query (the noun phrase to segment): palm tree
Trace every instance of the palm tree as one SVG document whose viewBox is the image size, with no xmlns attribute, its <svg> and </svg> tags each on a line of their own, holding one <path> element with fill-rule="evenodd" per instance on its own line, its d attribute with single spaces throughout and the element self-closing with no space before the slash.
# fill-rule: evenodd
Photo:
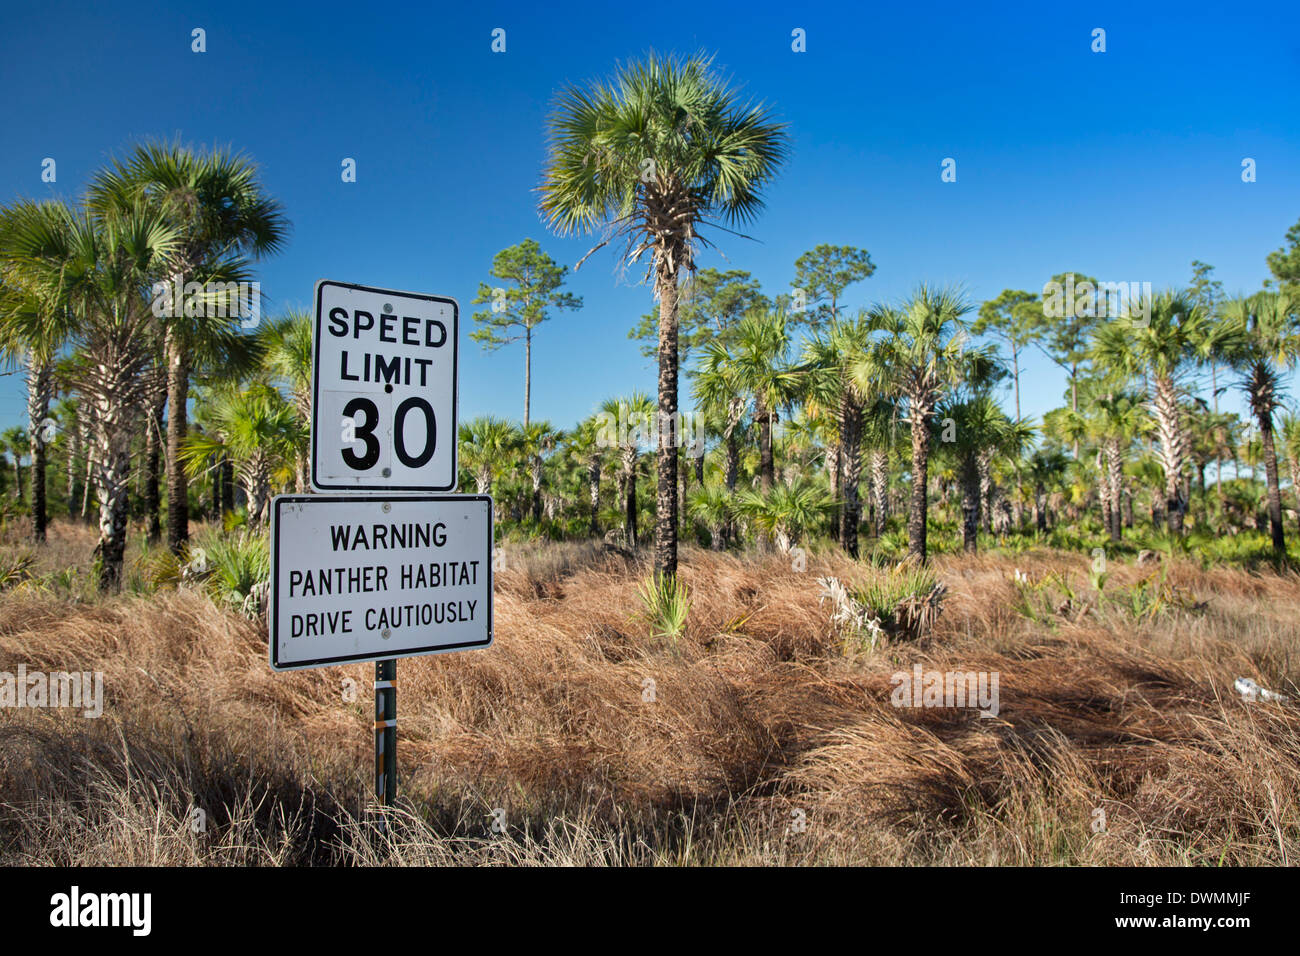
<svg viewBox="0 0 1300 956">
<path fill-rule="evenodd" d="M 257 168 L 250 159 L 221 150 L 195 152 L 178 144 L 139 144 L 125 160 L 117 161 L 98 175 L 89 189 L 91 206 L 100 212 L 128 209 L 141 198 L 152 203 L 177 234 L 177 245 L 172 263 L 174 283 L 243 281 L 246 257 L 256 258 L 276 251 L 287 237 L 288 225 L 279 203 L 267 196 L 257 179 Z M 188 495 L 186 470 L 180 466 L 180 449 L 187 432 L 187 405 L 191 372 L 203 361 L 219 362 L 238 334 L 238 323 L 230 308 L 167 317 L 164 326 L 168 416 L 167 423 L 168 546 L 179 555 L 188 537 Z"/>
<path fill-rule="evenodd" d="M 210 467 L 211 461 L 230 461 L 247 498 L 248 524 L 254 528 L 260 527 L 269 515 L 272 494 L 276 485 L 288 478 L 303 438 L 301 423 L 294 408 L 275 387 L 266 382 L 255 382 L 243 388 L 230 386 L 210 390 L 196 405 L 196 416 L 204 428 L 190 432 L 182 446 L 181 459 L 189 477 L 197 477 Z"/>
<path fill-rule="evenodd" d="M 709 532 L 711 550 L 721 550 L 726 540 L 725 531 L 729 524 L 734 506 L 732 494 L 722 485 L 711 483 L 696 488 L 689 497 L 688 509 L 692 517 L 705 526 Z"/>
<path fill-rule="evenodd" d="M 872 331 L 884 336 L 878 342 L 878 366 L 886 371 L 885 388 L 902 399 L 911 434 L 911 508 L 908 521 L 909 555 L 924 564 L 927 559 L 928 465 L 931 417 L 945 392 L 960 381 L 971 362 L 961 318 L 972 306 L 957 289 L 935 289 L 923 284 L 900 307 L 878 306 L 869 312 Z M 985 358 L 991 356 L 990 348 L 975 353 Z"/>
<path fill-rule="evenodd" d="M 585 481 L 590 512 L 589 534 L 597 537 L 600 533 L 599 513 L 600 509 L 600 487 L 604 456 L 601 441 L 599 421 L 593 415 L 581 421 L 567 436 L 568 445 L 580 461 Z"/>
<path fill-rule="evenodd" d="M 542 485 L 544 456 L 554 449 L 562 434 L 547 421 L 531 422 L 519 430 L 517 441 L 518 449 L 524 456 L 529 469 L 531 484 L 531 509 L 534 521 L 540 522 L 542 514 Z"/>
<path fill-rule="evenodd" d="M 28 447 L 26 451 L 31 460 L 31 536 L 36 543 L 45 542 L 48 519 L 46 493 L 47 443 L 50 431 L 45 426 L 53 393 L 53 374 L 56 355 L 69 334 L 69 315 L 59 304 L 42 301 L 39 295 L 24 286 L 15 269 L 6 267 L 10 252 L 20 252 L 11 242 L 23 234 L 30 235 L 58 229 L 63 212 L 58 204 L 21 201 L 0 212 L 0 349 L 7 359 L 24 367 L 27 387 Z M 21 456 L 19 452 L 14 454 L 16 463 Z M 21 501 L 21 480 L 18 487 Z"/>
<path fill-rule="evenodd" d="M 1108 530 L 1112 541 L 1122 541 L 1123 471 L 1124 455 L 1135 440 L 1150 432 L 1151 422 L 1141 396 L 1128 391 L 1113 390 L 1095 399 L 1095 427 L 1105 461 L 1105 484 L 1109 500 Z"/>
<path fill-rule="evenodd" d="M 694 379 L 693 396 L 705 415 L 716 422 L 722 440 L 725 457 L 724 483 L 728 493 L 734 492 L 738 478 L 740 455 L 740 431 L 747 404 L 737 367 L 727 347 L 719 340 L 711 340 L 705 347 L 703 356 Z"/>
<path fill-rule="evenodd" d="M 86 419 L 91 423 L 95 482 L 100 508 L 100 536 L 96 551 L 100 559 L 100 583 L 107 591 L 120 589 L 126 530 L 131 441 L 151 388 L 152 344 L 160 330 L 143 292 L 170 268 L 181 237 L 173 225 L 154 204 L 138 201 L 93 215 L 86 210 L 75 213 L 63 206 L 42 228 L 26 229 L 10 239 L 7 265 L 15 270 L 20 280 L 51 313 L 66 309 L 71 318 L 76 359 L 68 368 L 72 383 L 83 402 Z"/>
<path fill-rule="evenodd" d="M 1296 511 L 1300 516 L 1300 416 L 1290 412 L 1284 412 L 1280 419 L 1279 430 L 1281 437 L 1282 454 L 1286 458 L 1292 486 L 1292 493 L 1296 498 Z"/>
<path fill-rule="evenodd" d="M 1058 489 L 1066 475 L 1072 460 L 1059 448 L 1039 448 L 1028 460 L 1028 476 L 1033 485 L 1034 506 L 1034 517 L 1036 529 L 1039 533 L 1046 533 L 1048 529 L 1048 497 L 1050 491 Z"/>
<path fill-rule="evenodd" d="M 750 313 L 737 325 L 731 359 L 738 387 L 752 399 L 754 420 L 759 425 L 759 471 L 760 489 L 764 494 L 771 490 L 774 478 L 773 430 L 781 409 L 790 405 L 798 396 L 802 385 L 803 372 L 787 360 L 792 342 L 785 313 L 778 311 Z"/>
<path fill-rule="evenodd" d="M 748 488 L 739 494 L 736 505 L 737 511 L 745 516 L 762 534 L 774 538 L 781 553 L 789 553 L 799 542 L 805 533 L 815 527 L 824 515 L 829 505 L 825 491 L 810 480 L 805 479 L 794 484 L 778 481 L 767 493 Z"/>
<path fill-rule="evenodd" d="M 627 240 L 629 262 L 648 254 L 659 306 L 656 572 L 665 579 L 677 573 L 677 454 L 664 425 L 675 431 L 678 413 L 678 288 L 680 278 L 694 272 L 697 249 L 708 244 L 699 231 L 714 218 L 730 226 L 749 222 L 762 207 L 760 189 L 773 178 L 787 151 L 787 133 L 762 106 L 741 101 L 712 71 L 711 60 L 699 56 L 684 60 L 655 56 L 620 69 L 612 81 L 564 89 L 548 122 L 550 143 L 539 205 L 551 228 L 561 235 L 604 227 Z"/>
<path fill-rule="evenodd" d="M 893 448 L 898 409 L 888 397 L 879 396 L 864 409 L 862 436 L 862 444 L 866 450 L 869 497 L 874 521 L 873 530 L 877 538 L 884 534 L 889 512 L 889 480 L 890 474 L 889 459 Z"/>
<path fill-rule="evenodd" d="M 77 403 L 66 397 L 59 400 L 52 415 L 59 424 L 59 430 L 64 439 L 64 450 L 66 457 L 66 473 L 68 512 L 68 517 L 74 520 L 77 516 L 77 503 L 81 490 L 78 486 L 78 475 L 83 442 L 82 438 L 85 425 L 81 418 Z"/>
<path fill-rule="evenodd" d="M 1247 298 L 1238 298 L 1228 303 L 1224 309 L 1225 323 L 1213 341 L 1218 353 L 1243 376 L 1241 383 L 1258 427 L 1267 486 L 1267 505 L 1273 549 L 1280 559 L 1286 554 L 1272 412 L 1280 405 L 1281 370 L 1293 371 L 1300 356 L 1300 299 L 1289 293 L 1263 291 Z"/>
<path fill-rule="evenodd" d="M 310 434 L 312 397 L 311 392 L 313 360 L 313 318 L 307 311 L 292 311 L 264 325 L 257 333 L 262 350 L 262 367 L 287 387 L 304 436 Z M 295 455 L 295 487 L 298 494 L 310 491 L 310 449 L 305 441 Z"/>
<path fill-rule="evenodd" d="M 1179 404 L 1182 373 L 1203 356 L 1210 327 L 1203 310 L 1185 292 L 1168 291 L 1140 302 L 1148 321 L 1140 326 L 1125 316 L 1097 328 L 1091 354 L 1098 363 L 1126 378 L 1144 374 L 1149 382 L 1151 411 L 1155 420 L 1161 460 L 1164 466 L 1164 486 L 1166 521 L 1172 534 L 1182 534 L 1187 502 L 1183 492 L 1182 477 L 1188 458 L 1189 439 Z"/>
<path fill-rule="evenodd" d="M 636 548 L 638 537 L 637 516 L 636 476 L 640 447 L 653 432 L 655 405 L 647 395 L 637 392 L 626 398 L 606 400 L 600 407 L 604 444 L 619 447 L 621 464 L 619 486 L 625 519 L 625 535 L 629 547 Z"/>
<path fill-rule="evenodd" d="M 961 401 L 951 402 L 940 407 L 934 418 L 946 427 L 952 425 L 952 442 L 940 442 L 940 448 L 955 459 L 962 496 L 963 528 L 963 548 L 973 554 L 977 549 L 977 534 L 981 524 L 981 513 L 984 507 L 986 476 L 993 456 L 1008 449 L 1021 438 L 1016 422 L 1012 421 L 986 391 Z"/>
<path fill-rule="evenodd" d="M 509 422 L 490 416 L 481 416 L 461 425 L 459 437 L 461 461 L 474 472 L 477 493 L 484 495 L 491 495 L 493 481 L 514 450 L 515 446 L 515 433 Z"/>
<path fill-rule="evenodd" d="M 837 442 L 827 452 L 828 462 L 833 458 L 840 463 L 843 495 L 837 532 L 841 547 L 852 557 L 857 558 L 861 507 L 859 495 L 863 464 L 862 445 L 865 407 L 871 396 L 878 394 L 883 376 L 870 335 L 871 329 L 867 316 L 863 314 L 854 319 L 844 320 L 832 317 L 824 335 L 819 335 L 806 344 L 804 352 L 805 366 L 809 373 L 807 404 L 835 410 Z"/>
</svg>

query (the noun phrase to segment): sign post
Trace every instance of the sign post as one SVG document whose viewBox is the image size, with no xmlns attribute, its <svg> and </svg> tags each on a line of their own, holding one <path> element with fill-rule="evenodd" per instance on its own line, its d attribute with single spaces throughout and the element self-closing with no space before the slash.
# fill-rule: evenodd
<svg viewBox="0 0 1300 956">
<path fill-rule="evenodd" d="M 379 807 L 391 806 L 396 794 L 396 659 L 375 662 L 375 699 L 376 797 Z"/>
<path fill-rule="evenodd" d="M 436 494 L 456 491 L 458 472 L 457 381 L 458 303 L 450 298 L 323 280 L 316 285 L 312 383 L 311 484 L 321 494 L 276 496 L 272 506 L 269 658 L 274 670 L 291 670 L 369 661 L 375 662 L 375 789 L 379 807 L 392 807 L 396 796 L 396 659 L 487 647 L 492 643 L 493 502 L 489 496 Z"/>
</svg>

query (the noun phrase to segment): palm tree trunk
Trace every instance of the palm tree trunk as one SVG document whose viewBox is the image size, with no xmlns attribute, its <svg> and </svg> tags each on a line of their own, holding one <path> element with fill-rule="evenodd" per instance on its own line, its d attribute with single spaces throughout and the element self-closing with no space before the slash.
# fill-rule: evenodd
<svg viewBox="0 0 1300 956">
<path fill-rule="evenodd" d="M 215 456 L 209 459 L 211 465 L 210 470 L 212 486 L 211 491 L 211 520 L 220 527 L 222 516 L 221 475 L 221 460 Z"/>
<path fill-rule="evenodd" d="M 660 258 L 657 285 L 659 300 L 658 391 L 656 519 L 655 544 L 655 572 L 666 579 L 676 576 L 678 549 L 677 426 L 678 408 L 678 296 L 676 271 Z"/>
<path fill-rule="evenodd" d="M 146 429 L 146 444 L 145 465 L 146 473 L 144 493 L 148 544 L 156 544 L 161 538 L 161 508 L 160 481 L 161 449 L 163 437 L 163 414 L 167 396 L 165 391 L 161 389 L 152 402 Z"/>
<path fill-rule="evenodd" d="M 913 411 L 911 423 L 911 507 L 908 522 L 909 556 L 915 556 L 923 565 L 927 560 L 928 463 L 929 435 L 925 415 Z"/>
<path fill-rule="evenodd" d="M 965 552 L 974 554 L 977 550 L 978 531 L 981 519 L 981 502 L 982 498 L 980 472 L 977 461 L 967 458 L 963 464 L 961 477 L 963 524 L 963 548 Z"/>
<path fill-rule="evenodd" d="M 94 487 L 95 459 L 95 451 L 93 434 L 88 431 L 86 449 L 86 467 L 81 509 L 81 519 L 84 523 L 89 521 L 89 504 L 92 491 Z"/>
<path fill-rule="evenodd" d="M 625 504 L 625 533 L 629 547 L 633 548 L 637 547 L 637 522 L 636 473 L 637 457 L 634 447 L 631 452 L 625 451 L 624 456 L 624 466 L 625 478 L 624 482 Z"/>
<path fill-rule="evenodd" d="M 82 445 L 82 426 L 79 417 L 68 424 L 67 432 L 67 481 L 68 515 L 69 520 L 75 520 L 77 516 L 77 501 L 80 489 L 77 484 L 77 465 Z"/>
<path fill-rule="evenodd" d="M 728 493 L 734 493 L 738 479 L 740 451 L 738 439 L 734 428 L 727 433 L 725 440 L 726 452 L 724 482 Z"/>
<path fill-rule="evenodd" d="M 843 450 L 843 504 L 840 517 L 840 543 L 850 557 L 857 558 L 859 553 L 859 541 L 860 509 L 859 490 L 862 468 L 861 441 L 862 407 L 846 393 L 841 404 L 841 446 Z"/>
<path fill-rule="evenodd" d="M 1154 379 L 1154 408 L 1162 462 L 1165 470 L 1164 483 L 1166 519 L 1170 533 L 1182 535 L 1186 505 L 1182 490 L 1182 472 L 1186 457 L 1186 440 L 1177 403 L 1177 395 L 1173 380 L 1166 375 Z"/>
<path fill-rule="evenodd" d="M 679 461 L 679 469 L 681 480 L 681 491 L 679 500 L 680 504 L 681 520 L 679 533 L 686 536 L 688 526 L 687 503 L 689 499 L 689 486 L 691 471 L 690 461 Z"/>
<path fill-rule="evenodd" d="M 1288 466 L 1293 488 L 1293 493 L 1297 499 L 1297 510 L 1298 522 L 1300 522 L 1300 458 L 1288 456 Z"/>
<path fill-rule="evenodd" d="M 540 523 L 542 515 L 542 496 L 541 492 L 542 476 L 542 460 L 539 454 L 532 463 L 531 474 L 532 495 L 531 500 L 531 512 L 534 521 Z"/>
<path fill-rule="evenodd" d="M 884 534 L 888 515 L 888 462 L 887 453 L 881 449 L 872 449 L 870 453 L 871 483 L 871 493 L 873 500 L 874 533 L 878 537 Z"/>
<path fill-rule="evenodd" d="M 29 358 L 27 409 L 29 421 L 28 439 L 31 462 L 32 499 L 31 504 L 31 527 L 33 542 L 40 543 L 46 542 L 47 514 L 46 481 L 47 447 L 42 423 L 47 419 L 51 394 L 51 377 L 52 369 L 50 363 Z"/>
<path fill-rule="evenodd" d="M 1112 542 L 1122 541 L 1122 517 L 1120 488 L 1122 472 L 1122 451 L 1119 439 L 1109 439 L 1106 443 L 1107 475 L 1110 503 L 1110 521 L 1109 532 Z"/>
<path fill-rule="evenodd" d="M 223 514 L 233 512 L 235 505 L 235 488 L 233 463 L 228 458 L 224 458 L 221 467 L 222 501 Z"/>
<path fill-rule="evenodd" d="M 168 328 L 165 337 L 167 372 L 167 462 L 168 515 L 167 523 L 168 547 L 175 554 L 180 554 L 188 541 L 188 492 L 187 479 L 180 458 L 181 447 L 187 434 L 187 410 L 189 375 L 189 359 L 183 337 L 173 328 Z"/>
<path fill-rule="evenodd" d="M 1271 412 L 1265 412 L 1257 415 L 1266 474 L 1267 496 L 1267 506 L 1273 550 L 1279 558 L 1286 557 L 1286 546 L 1282 518 L 1281 497 Z"/>
<path fill-rule="evenodd" d="M 774 462 L 772 446 L 772 415 L 765 410 L 760 416 L 760 490 L 765 495 L 770 492 L 774 478 Z"/>
<path fill-rule="evenodd" d="M 601 468 L 599 457 L 593 455 L 588 461 L 587 477 L 588 481 L 590 509 L 590 529 L 593 537 L 600 535 L 599 521 L 599 503 Z"/>
<path fill-rule="evenodd" d="M 132 424 L 130 412 L 109 394 L 97 397 L 91 410 L 95 417 L 95 483 L 100 512 L 99 519 L 100 536 L 95 549 L 100 562 L 99 584 L 104 591 L 111 593 L 121 590 L 127 527 Z"/>
<path fill-rule="evenodd" d="M 976 458 L 976 464 L 978 475 L 978 491 L 981 503 L 980 518 L 981 530 L 987 535 L 992 534 L 993 488 L 991 473 L 991 452 L 980 452 Z"/>
</svg>

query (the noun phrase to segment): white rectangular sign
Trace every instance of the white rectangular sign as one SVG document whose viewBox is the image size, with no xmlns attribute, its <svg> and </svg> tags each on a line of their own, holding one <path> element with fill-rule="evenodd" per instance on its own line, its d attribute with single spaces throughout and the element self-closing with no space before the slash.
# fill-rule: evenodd
<svg viewBox="0 0 1300 956">
<path fill-rule="evenodd" d="M 493 506 L 490 496 L 420 496 L 391 498 L 313 495 L 280 495 L 273 500 L 271 533 L 270 662 L 277 671 L 489 647 L 493 640 L 492 601 Z"/>
<path fill-rule="evenodd" d="M 311 483 L 318 490 L 421 492 L 454 491 L 457 484 L 457 377 L 458 305 L 454 299 L 322 280 L 316 286 L 312 404 Z"/>
</svg>

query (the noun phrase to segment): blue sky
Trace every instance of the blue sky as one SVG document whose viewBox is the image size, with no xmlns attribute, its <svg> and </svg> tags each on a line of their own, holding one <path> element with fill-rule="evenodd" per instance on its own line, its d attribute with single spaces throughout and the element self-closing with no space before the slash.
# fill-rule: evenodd
<svg viewBox="0 0 1300 956">
<path fill-rule="evenodd" d="M 789 124 L 794 149 L 747 241 L 722 234 L 700 264 L 750 270 L 771 294 L 789 290 L 795 257 L 821 241 L 869 248 L 878 273 L 845 294 L 850 308 L 901 296 L 919 281 L 962 283 L 977 302 L 1007 288 L 1039 289 L 1052 274 L 1074 268 L 1106 280 L 1186 284 L 1193 258 L 1212 263 L 1228 292 L 1256 290 L 1267 275 L 1264 259 L 1300 216 L 1300 9 L 1294 3 L 1007 5 L 700 3 L 660 10 L 633 3 L 316 4 L 10 4 L 0 16 L 0 82 L 7 103 L 0 160 L 0 198 L 74 196 L 105 161 L 148 137 L 231 145 L 258 160 L 266 188 L 284 203 L 294 231 L 284 252 L 261 263 L 260 277 L 272 311 L 307 306 L 320 277 L 453 296 L 462 303 L 461 415 L 522 416 L 522 345 L 488 354 L 470 340 L 472 299 L 497 250 L 530 236 L 571 266 L 593 242 L 549 236 L 535 211 L 547 110 L 561 85 L 597 78 L 648 50 L 714 53 L 720 69 Z M 638 269 L 621 276 L 607 249 L 590 258 L 566 287 L 586 300 L 584 310 L 559 315 L 539 330 L 534 353 L 533 415 L 567 427 L 610 395 L 654 388 L 654 371 L 625 333 L 652 304 Z M 1021 384 L 1025 413 L 1038 414 L 1062 402 L 1063 376 L 1035 354 Z M 22 422 L 21 382 L 0 378 L 0 424 Z M 957 183 L 940 182 L 943 158 L 957 160 Z M 39 179 L 45 156 L 57 160 L 57 184 Z M 357 183 L 341 182 L 342 158 L 357 160 Z M 191 53 L 191 29 L 206 30 L 207 53 Z M 791 52 L 792 29 L 806 30 L 807 53 Z M 492 29 L 506 30 L 506 53 L 491 53 Z M 1245 156 L 1257 161 L 1257 182 L 1240 180 Z M 1090 51 L 1096 27 L 1106 29 L 1106 53 Z"/>
</svg>

